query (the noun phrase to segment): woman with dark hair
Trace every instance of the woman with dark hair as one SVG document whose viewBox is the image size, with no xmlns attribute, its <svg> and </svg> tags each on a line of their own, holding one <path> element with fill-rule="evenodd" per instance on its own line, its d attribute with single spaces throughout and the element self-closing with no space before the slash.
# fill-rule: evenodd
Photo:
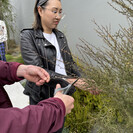
<svg viewBox="0 0 133 133">
<path fill-rule="evenodd" d="M 55 86 L 57 83 L 61 84 L 61 87 L 66 87 L 67 85 L 75 80 L 75 78 L 80 77 L 80 74 L 76 65 L 72 58 L 71 53 L 68 46 L 66 38 L 62 32 L 57 29 L 57 26 L 63 16 L 61 2 L 60 0 L 37 0 L 34 8 L 34 12 L 35 20 L 33 26 L 33 28 L 29 29 L 25 29 L 21 31 L 21 51 L 23 59 L 25 63 L 26 64 L 30 64 L 39 66 L 45 69 L 49 74 L 51 79 L 49 83 L 46 83 L 40 87 L 35 85 L 34 83 L 27 81 L 24 93 L 30 96 L 30 104 L 36 104 L 40 101 L 44 99 L 46 99 L 53 96 Z M 79 79 L 77 83 L 74 85 L 79 86 L 83 86 L 84 83 L 82 79 Z M 74 86 L 69 93 L 70 96 L 75 90 Z M 65 78 L 65 80 L 63 79 L 61 78 Z"/>
<path fill-rule="evenodd" d="M 25 64 L 29 64 L 39 66 L 45 69 L 50 75 L 51 81 L 47 84 L 42 85 L 44 86 L 39 87 L 34 84 L 34 83 L 27 81 L 24 93 L 30 96 L 30 104 L 36 104 L 41 100 L 46 99 L 53 96 L 54 89 L 56 84 L 59 83 L 61 84 L 61 87 L 65 87 L 68 83 L 72 83 L 75 79 L 75 78 L 80 77 L 80 74 L 76 64 L 75 63 L 72 58 L 70 50 L 68 46 L 66 38 L 62 32 L 57 29 L 57 26 L 63 16 L 61 2 L 60 0 L 37 0 L 34 8 L 34 12 L 35 20 L 33 26 L 33 28 L 21 30 L 21 51 Z M 82 78 L 78 80 L 78 82 L 74 85 L 78 87 L 86 88 L 84 80 Z M 68 94 L 72 94 L 75 90 L 74 88 L 70 90 L 73 90 Z M 65 78 L 65 80 L 63 79 L 61 78 Z"/>
<path fill-rule="evenodd" d="M 34 84 L 34 83 L 27 81 L 24 93 L 29 95 L 30 97 L 30 104 L 37 104 L 40 100 L 45 99 L 46 99 L 53 96 L 54 89 L 57 81 L 58 82 L 60 83 L 62 87 L 67 86 L 68 82 L 60 78 L 70 76 L 74 78 L 75 78 L 81 75 L 79 73 L 76 65 L 72 58 L 71 53 L 68 46 L 67 41 L 63 33 L 56 29 L 57 26 L 62 17 L 62 9 L 60 0 L 37 0 L 35 5 L 34 12 L 35 20 L 33 26 L 34 27 L 30 29 L 26 29 L 22 30 L 21 35 L 21 48 L 22 56 L 24 60 L 25 64 L 30 64 L 39 66 L 45 69 L 50 75 L 51 81 L 47 84 L 42 85 L 44 86 L 39 87 Z M 74 80 L 76 79 L 72 79 L 72 81 Z"/>
</svg>

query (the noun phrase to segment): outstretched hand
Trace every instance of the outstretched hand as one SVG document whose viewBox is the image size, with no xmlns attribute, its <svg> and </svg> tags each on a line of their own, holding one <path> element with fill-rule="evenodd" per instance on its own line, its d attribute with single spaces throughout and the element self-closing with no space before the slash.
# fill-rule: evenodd
<svg viewBox="0 0 133 133">
<path fill-rule="evenodd" d="M 66 110 L 66 115 L 69 114 L 74 107 L 74 98 L 68 95 L 66 95 L 62 94 L 62 91 L 60 91 L 56 93 L 54 97 L 58 98 L 62 100 L 65 106 Z M 56 90 L 58 88 L 61 88 L 60 84 L 57 84 L 56 86 Z"/>
<path fill-rule="evenodd" d="M 96 95 L 100 94 L 101 90 L 100 90 L 97 88 L 92 87 L 94 88 L 88 88 L 88 83 L 84 81 L 86 80 L 82 78 L 80 79 L 73 85 L 79 88 L 80 89 L 89 91 L 91 94 Z M 67 81 L 71 84 L 77 79 L 67 79 Z"/>
<path fill-rule="evenodd" d="M 50 77 L 47 71 L 46 71 L 42 68 L 37 66 L 29 65 L 20 65 L 17 70 L 17 76 L 19 77 L 23 77 L 28 80 L 32 82 L 36 83 L 36 85 L 39 85 L 37 86 L 42 85 L 46 82 L 49 82 L 50 78 Z"/>
</svg>

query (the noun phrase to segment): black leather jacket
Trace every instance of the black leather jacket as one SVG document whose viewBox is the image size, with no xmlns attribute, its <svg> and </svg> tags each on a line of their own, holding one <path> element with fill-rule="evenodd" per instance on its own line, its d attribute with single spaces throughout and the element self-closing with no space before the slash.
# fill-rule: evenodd
<svg viewBox="0 0 133 133">
<path fill-rule="evenodd" d="M 48 40 L 44 38 L 43 33 L 41 30 L 27 29 L 25 29 L 21 31 L 21 51 L 23 59 L 26 65 L 27 64 L 39 66 L 43 68 L 50 74 L 50 78 L 52 79 L 64 77 L 64 76 L 57 73 L 55 73 L 56 55 L 56 49 Z M 53 31 L 55 34 L 56 35 L 60 50 L 65 66 L 66 72 L 68 76 L 80 76 L 80 74 L 75 63 L 72 58 L 71 53 L 68 46 L 67 41 L 63 33 L 55 29 Z M 54 87 L 53 85 L 51 89 L 51 82 L 48 84 L 44 84 L 44 85 L 39 87 L 37 86 L 33 83 L 28 81 L 26 84 L 24 93 L 30 95 L 34 100 L 38 102 L 43 99 L 53 96 L 54 89 L 55 85 Z"/>
</svg>

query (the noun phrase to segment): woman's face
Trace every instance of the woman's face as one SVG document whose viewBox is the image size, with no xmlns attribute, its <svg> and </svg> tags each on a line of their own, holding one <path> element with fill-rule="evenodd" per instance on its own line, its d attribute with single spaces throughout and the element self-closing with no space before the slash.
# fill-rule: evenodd
<svg viewBox="0 0 133 133">
<path fill-rule="evenodd" d="M 52 31 L 52 29 L 56 28 L 61 18 L 62 9 L 61 4 L 62 3 L 58 0 L 50 0 L 46 3 L 48 4 L 44 7 L 38 7 L 38 11 L 40 15 L 41 19 L 41 21 L 44 32 L 49 33 L 53 32 Z"/>
</svg>

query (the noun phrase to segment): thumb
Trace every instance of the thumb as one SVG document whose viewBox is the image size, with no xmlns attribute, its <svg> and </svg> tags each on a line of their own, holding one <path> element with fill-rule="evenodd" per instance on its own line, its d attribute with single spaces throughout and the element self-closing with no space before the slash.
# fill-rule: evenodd
<svg viewBox="0 0 133 133">
<path fill-rule="evenodd" d="M 58 84 L 57 83 L 56 88 L 55 90 L 59 88 L 61 88 L 61 86 L 62 85 Z M 61 94 L 63 92 L 61 91 L 57 91 L 55 95 L 57 94 Z"/>
<path fill-rule="evenodd" d="M 62 85 L 58 84 L 56 85 L 56 89 L 61 88 L 61 86 Z"/>
</svg>

